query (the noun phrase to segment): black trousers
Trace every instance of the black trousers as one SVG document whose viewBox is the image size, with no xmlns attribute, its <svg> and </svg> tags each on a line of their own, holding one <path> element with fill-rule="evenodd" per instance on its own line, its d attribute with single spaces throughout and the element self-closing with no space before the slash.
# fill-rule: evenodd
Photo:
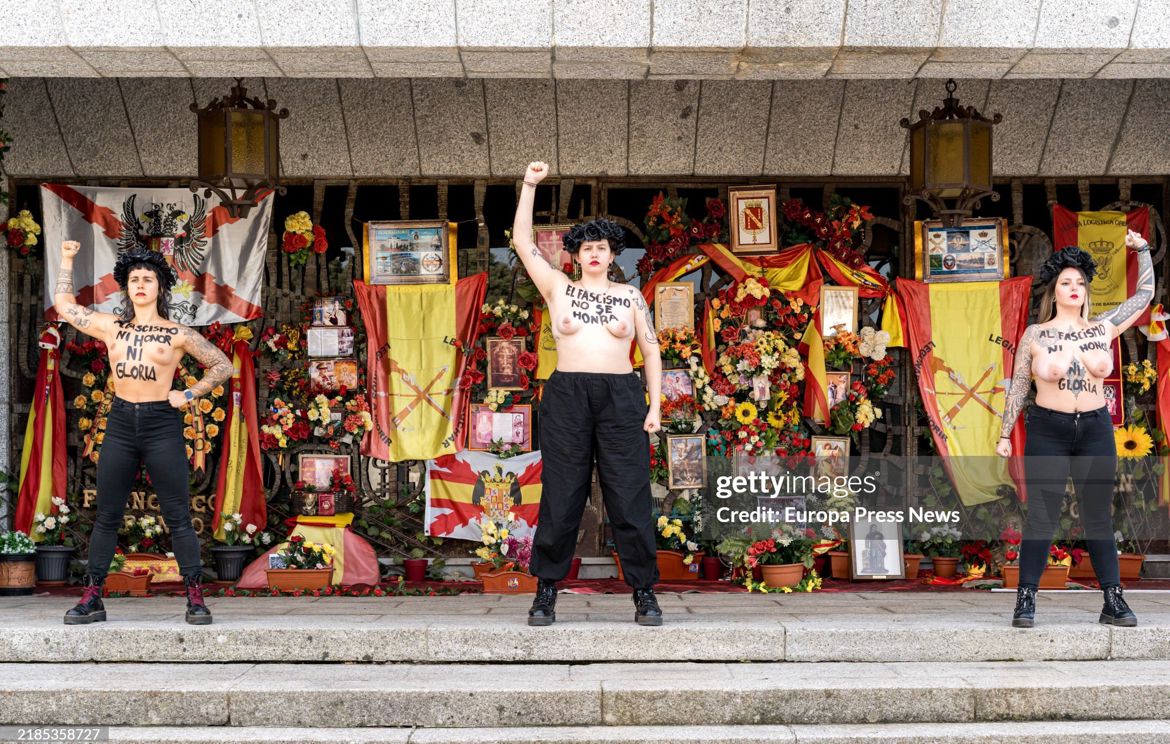
<svg viewBox="0 0 1170 744">
<path fill-rule="evenodd" d="M 1025 473 L 1027 490 L 1026 523 L 1021 547 L 1019 586 L 1036 589 L 1041 574 L 1047 564 L 1049 550 L 1058 525 L 1068 480 L 1071 475 L 1080 503 L 1080 512 L 1092 565 L 1102 587 L 1120 585 L 1119 564 L 1114 537 L 1112 506 L 1117 459 L 1116 448 L 1111 419 L 1107 408 L 1077 413 L 1064 413 L 1032 405 L 1026 415 Z"/>
<path fill-rule="evenodd" d="M 88 572 L 95 580 L 106 576 L 116 548 L 118 531 L 141 464 L 144 464 L 158 498 L 161 511 L 171 536 L 172 546 L 183 578 L 200 578 L 202 571 L 199 540 L 192 526 L 189 501 L 189 467 L 183 434 L 183 412 L 165 401 L 133 403 L 116 397 L 110 410 L 97 468 L 97 513 L 89 547 Z"/>
<path fill-rule="evenodd" d="M 637 374 L 571 373 L 556 371 L 545 384 L 541 397 L 539 432 L 542 457 L 542 494 L 530 570 L 537 577 L 555 581 L 563 579 L 569 570 L 576 545 L 579 526 L 589 492 L 595 457 L 606 510 L 627 584 L 636 589 L 652 587 L 658 579 L 650 487 L 649 440 L 643 426 L 647 410 L 644 388 Z"/>
</svg>

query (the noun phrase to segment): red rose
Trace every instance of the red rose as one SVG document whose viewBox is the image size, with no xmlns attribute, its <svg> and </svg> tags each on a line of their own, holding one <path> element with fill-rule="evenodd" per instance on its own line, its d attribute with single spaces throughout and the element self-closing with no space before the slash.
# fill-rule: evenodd
<svg viewBox="0 0 1170 744">
<path fill-rule="evenodd" d="M 477 347 L 474 352 L 473 356 L 473 360 L 477 362 L 486 359 L 486 350 L 482 347 Z"/>
<path fill-rule="evenodd" d="M 289 542 L 296 544 L 304 541 L 304 537 L 301 535 L 294 535 L 289 538 Z"/>
<path fill-rule="evenodd" d="M 286 253 L 295 253 L 307 247 L 308 243 L 305 237 L 299 233 L 285 232 L 283 240 L 282 247 Z"/>
<path fill-rule="evenodd" d="M 535 369 L 538 363 L 538 359 L 537 355 L 531 352 L 525 351 L 520 354 L 518 361 L 520 367 L 527 370 L 531 370 Z"/>
<path fill-rule="evenodd" d="M 104 366 L 103 361 L 99 359 L 91 362 L 89 366 L 91 371 L 97 373 L 102 371 Z"/>
<path fill-rule="evenodd" d="M 515 334 L 521 337 L 527 337 L 529 330 L 527 326 L 519 326 L 514 328 Z"/>
<path fill-rule="evenodd" d="M 321 254 L 325 253 L 328 248 L 327 238 L 324 229 L 319 225 L 313 227 L 314 242 L 313 243 L 313 249 L 316 253 Z"/>
<path fill-rule="evenodd" d="M 468 390 L 472 387 L 473 383 L 470 375 L 464 374 L 460 379 L 459 384 L 459 388 L 464 391 Z"/>
<path fill-rule="evenodd" d="M 523 389 L 528 389 L 529 387 L 530 381 L 527 375 L 521 373 L 520 378 L 520 384 Z"/>
<path fill-rule="evenodd" d="M 503 323 L 497 330 L 497 335 L 501 338 L 508 340 L 513 338 L 515 334 L 515 330 L 510 323 Z"/>
<path fill-rule="evenodd" d="M 706 205 L 710 217 L 717 220 L 723 218 L 726 214 L 724 202 L 717 198 L 707 198 Z"/>
</svg>

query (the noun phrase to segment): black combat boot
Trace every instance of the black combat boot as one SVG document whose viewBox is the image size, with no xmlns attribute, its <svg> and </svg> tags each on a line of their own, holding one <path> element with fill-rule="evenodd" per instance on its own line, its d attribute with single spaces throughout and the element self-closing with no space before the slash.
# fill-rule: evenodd
<svg viewBox="0 0 1170 744">
<path fill-rule="evenodd" d="M 1012 626 L 1019 628 L 1034 628 L 1036 588 L 1031 588 L 1019 587 L 1017 593 L 1017 599 L 1013 616 Z"/>
<path fill-rule="evenodd" d="M 538 587 L 528 617 L 528 626 L 549 626 L 555 622 L 555 607 L 557 596 L 556 582 L 541 578 L 538 582 Z"/>
<path fill-rule="evenodd" d="M 635 589 L 633 593 L 633 600 L 636 608 L 635 621 L 638 625 L 651 626 L 661 626 L 663 621 L 662 613 L 652 588 Z"/>
<path fill-rule="evenodd" d="M 87 575 L 84 592 L 80 602 L 65 613 L 64 623 L 68 625 L 83 624 L 106 621 L 107 617 L 102 598 L 102 594 L 104 583 L 104 577 L 99 579 Z"/>
<path fill-rule="evenodd" d="M 197 625 L 211 624 L 213 619 L 211 612 L 204 602 L 201 577 L 183 577 L 186 590 L 187 606 L 185 619 L 188 624 Z"/>
<path fill-rule="evenodd" d="M 1136 617 L 1123 598 L 1123 591 L 1121 586 L 1109 586 L 1103 588 L 1104 598 L 1104 606 L 1099 618 L 1099 623 L 1125 627 L 1135 627 L 1137 623 Z"/>
</svg>

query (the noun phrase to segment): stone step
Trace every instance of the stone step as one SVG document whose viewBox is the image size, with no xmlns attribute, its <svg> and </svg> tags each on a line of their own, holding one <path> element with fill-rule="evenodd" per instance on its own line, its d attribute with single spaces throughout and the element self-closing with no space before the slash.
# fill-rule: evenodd
<svg viewBox="0 0 1170 744">
<path fill-rule="evenodd" d="M 109 740 L 118 744 L 471 744 L 741 744 L 866 744 L 870 742 L 897 742 L 901 744 L 1075 744 L 1163 744 L 1170 739 L 1170 721 L 1001 722 L 994 723 L 795 726 L 691 726 L 671 727 L 613 726 L 466 729 L 306 728 L 202 727 L 111 728 Z"/>
<path fill-rule="evenodd" d="M 488 662 L 731 661 L 792 662 L 844 661 L 877 662 L 1044 660 L 1170 659 L 1170 595 L 1133 595 L 1130 600 L 1141 620 L 1138 628 L 1114 628 L 1096 623 L 1101 604 L 1097 592 L 1041 598 L 1034 630 L 1011 629 L 1012 597 L 970 591 L 970 597 L 919 595 L 807 595 L 778 598 L 748 595 L 661 595 L 667 622 L 657 629 L 635 626 L 629 597 L 564 595 L 558 602 L 558 623 L 543 629 L 525 625 L 529 597 L 482 596 L 384 599 L 326 598 L 223 598 L 212 601 L 216 624 L 197 627 L 183 623 L 181 598 L 107 600 L 110 621 L 86 626 L 64 626 L 60 618 L 73 600 L 59 597 L 0 602 L 0 662 L 411 662 L 415 663 Z"/>
<path fill-rule="evenodd" d="M 708 725 L 783 725 L 1088 720 L 1157 720 L 1170 708 L 1170 665 L 1160 661 L 881 663 L 621 663 L 577 665 L 241 664 L 0 664 L 0 724 L 149 726 L 342 727 L 688 726 L 699 720 Z"/>
</svg>

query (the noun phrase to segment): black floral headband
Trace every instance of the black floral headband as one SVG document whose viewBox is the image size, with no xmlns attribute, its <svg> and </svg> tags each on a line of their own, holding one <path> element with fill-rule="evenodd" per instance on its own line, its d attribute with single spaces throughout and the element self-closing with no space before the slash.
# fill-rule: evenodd
<svg viewBox="0 0 1170 744">
<path fill-rule="evenodd" d="M 113 273 L 114 279 L 124 291 L 128 282 L 128 276 L 133 267 L 144 265 L 155 271 L 159 278 L 160 284 L 167 290 L 171 289 L 177 281 L 174 272 L 160 253 L 142 248 L 136 248 L 120 254 L 116 261 Z"/>
<path fill-rule="evenodd" d="M 1040 282 L 1046 284 L 1056 279 L 1065 268 L 1077 268 L 1084 274 L 1087 280 L 1091 282 L 1097 270 L 1096 263 L 1089 253 L 1075 246 L 1069 246 L 1055 252 L 1041 265 L 1038 274 Z"/>
<path fill-rule="evenodd" d="M 608 240 L 612 251 L 616 255 L 621 253 L 625 246 L 625 231 L 620 225 L 608 219 L 600 218 L 573 227 L 561 238 L 566 250 L 575 255 L 583 242 L 602 240 Z"/>
</svg>

